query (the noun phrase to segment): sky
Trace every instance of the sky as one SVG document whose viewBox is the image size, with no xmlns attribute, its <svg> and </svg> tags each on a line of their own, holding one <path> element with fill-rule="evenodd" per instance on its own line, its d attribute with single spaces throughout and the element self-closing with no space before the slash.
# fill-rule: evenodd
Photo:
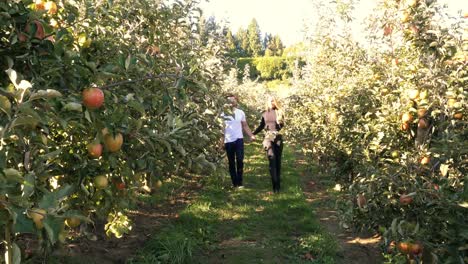
<svg viewBox="0 0 468 264">
<path fill-rule="evenodd" d="M 256 19 L 262 32 L 266 32 L 279 35 L 284 43 L 288 46 L 303 40 L 303 35 L 304 23 L 309 24 L 313 23 L 314 19 L 314 0 L 209 0 L 209 2 L 202 2 L 201 7 L 204 12 L 206 17 L 215 16 L 218 21 L 223 20 L 227 20 L 231 29 L 234 34 L 242 26 L 245 30 L 253 18 Z M 355 9 L 355 26 L 354 30 L 358 36 L 360 30 L 359 26 L 366 16 L 370 14 L 377 0 L 360 0 Z M 458 10 L 468 11 L 468 0 L 438 0 L 447 4 L 450 13 L 455 15 Z"/>
</svg>

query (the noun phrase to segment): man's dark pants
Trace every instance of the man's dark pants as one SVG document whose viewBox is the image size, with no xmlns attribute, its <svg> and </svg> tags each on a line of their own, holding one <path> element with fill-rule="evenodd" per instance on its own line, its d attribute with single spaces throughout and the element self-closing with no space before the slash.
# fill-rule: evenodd
<svg viewBox="0 0 468 264">
<path fill-rule="evenodd" d="M 243 165 L 244 155 L 244 144 L 243 139 L 237 139 L 235 142 L 225 143 L 225 147 L 228 159 L 229 165 L 229 170 L 232 182 L 234 187 L 243 186 L 242 180 L 243 172 L 244 163 Z"/>
</svg>

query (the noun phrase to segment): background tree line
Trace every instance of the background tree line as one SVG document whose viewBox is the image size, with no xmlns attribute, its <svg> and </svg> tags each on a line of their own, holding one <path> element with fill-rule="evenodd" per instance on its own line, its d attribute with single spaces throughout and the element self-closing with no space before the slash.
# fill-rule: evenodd
<svg viewBox="0 0 468 264">
<path fill-rule="evenodd" d="M 232 63 L 236 65 L 239 79 L 246 75 L 253 79 L 259 78 L 262 80 L 287 79 L 291 77 L 298 66 L 304 65 L 303 61 L 300 57 L 300 45 L 295 45 L 291 47 L 286 47 L 280 37 L 267 32 L 263 34 L 256 20 L 253 18 L 247 28 L 239 28 L 236 33 L 221 23 L 217 22 L 215 17 L 205 18 L 201 17 L 198 27 L 201 41 L 203 45 L 208 44 L 208 39 L 220 39 L 224 44 L 224 55 L 231 59 Z"/>
<path fill-rule="evenodd" d="M 231 57 L 248 57 L 271 56 L 282 56 L 285 47 L 279 35 L 273 35 L 267 32 L 263 34 L 262 33 L 256 20 L 252 19 L 246 30 L 245 28 L 239 28 L 235 34 L 230 29 L 225 26 L 220 25 L 216 20 L 216 18 L 212 16 L 207 19 L 203 16 L 200 20 L 199 29 L 199 33 L 204 44 L 206 44 L 210 36 L 220 37 L 224 38 L 228 54 Z"/>
</svg>

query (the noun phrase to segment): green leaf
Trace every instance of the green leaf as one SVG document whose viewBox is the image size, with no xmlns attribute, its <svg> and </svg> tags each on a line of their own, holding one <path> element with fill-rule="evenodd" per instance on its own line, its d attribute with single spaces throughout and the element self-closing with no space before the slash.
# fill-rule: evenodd
<svg viewBox="0 0 468 264">
<path fill-rule="evenodd" d="M 403 230 L 402 225 L 407 221 L 403 220 L 398 224 L 398 234 L 399 232 L 400 236 L 404 236 L 405 234 Z"/>
<path fill-rule="evenodd" d="M 61 199 L 68 196 L 73 193 L 74 189 L 73 185 L 66 184 L 54 192 L 50 193 L 46 193 L 42 198 L 39 204 L 39 207 L 42 208 L 48 209 L 49 208 L 56 208 Z"/>
<path fill-rule="evenodd" d="M 38 99 L 47 98 L 47 92 L 44 90 L 39 90 L 35 92 L 29 97 L 29 101 L 37 100 Z"/>
<path fill-rule="evenodd" d="M 72 194 L 74 190 L 74 186 L 69 184 L 67 184 L 59 188 L 55 193 L 56 197 L 58 200 L 68 196 Z"/>
<path fill-rule="evenodd" d="M 21 103 L 18 109 L 20 113 L 24 116 L 28 116 L 32 117 L 36 119 L 40 119 L 39 111 L 30 103 L 29 102 L 27 103 Z"/>
<path fill-rule="evenodd" d="M 6 59 L 8 64 L 8 68 L 11 69 L 13 67 L 14 63 L 13 59 L 11 57 L 7 56 L 5 56 Z"/>
<path fill-rule="evenodd" d="M 30 116 L 19 116 L 12 122 L 11 127 L 12 128 L 20 126 L 28 126 L 33 127 L 37 126 L 38 122 L 39 121 L 35 118 Z"/>
<path fill-rule="evenodd" d="M 125 61 L 125 69 L 127 70 L 129 69 L 132 57 L 130 54 L 129 54 Z"/>
<path fill-rule="evenodd" d="M 81 112 L 83 111 L 82 106 L 80 103 L 70 102 L 66 104 L 63 108 L 63 110 L 68 111 L 74 111 Z"/>
<path fill-rule="evenodd" d="M 58 91 L 53 89 L 48 89 L 46 90 L 39 90 L 33 93 L 29 98 L 30 101 L 38 99 L 50 99 L 64 96 Z"/>
<path fill-rule="evenodd" d="M 54 208 L 57 206 L 58 202 L 55 198 L 55 197 L 54 193 L 48 193 L 44 195 L 38 205 L 41 208 Z"/>
<path fill-rule="evenodd" d="M 31 173 L 30 173 L 26 175 L 23 184 L 24 184 L 23 191 L 23 195 L 21 195 L 25 198 L 29 198 L 34 192 L 35 182 L 35 175 Z"/>
<path fill-rule="evenodd" d="M 1 209 L 0 212 L 0 225 L 2 226 L 9 222 L 10 218 L 10 214 L 8 210 Z"/>
<path fill-rule="evenodd" d="M 187 153 L 183 147 L 181 145 L 177 144 L 176 146 L 175 144 L 175 149 L 184 157 L 185 157 Z"/>
<path fill-rule="evenodd" d="M 19 183 L 23 183 L 23 175 L 17 170 L 12 168 L 8 168 L 3 170 L 3 173 L 8 180 L 11 181 L 17 182 Z"/>
<path fill-rule="evenodd" d="M 58 239 L 58 235 L 59 235 L 63 227 L 63 223 L 64 223 L 62 218 L 59 218 L 52 215 L 48 215 L 43 221 L 45 231 L 46 229 L 47 236 L 49 240 L 52 244 L 56 243 Z"/>
<path fill-rule="evenodd" d="M 186 84 L 186 79 L 182 77 L 183 78 L 179 78 L 177 81 L 175 86 L 177 87 L 175 88 L 181 89 L 179 88 L 184 88 Z"/>
<path fill-rule="evenodd" d="M 13 230 L 14 233 L 30 233 L 32 234 L 36 232 L 33 221 L 26 216 L 26 210 L 23 208 L 16 208 L 12 210 L 16 213 L 16 220 L 14 221 Z"/>
<path fill-rule="evenodd" d="M 21 264 L 21 253 L 20 249 L 16 243 L 13 243 L 12 246 L 12 264 Z"/>
<path fill-rule="evenodd" d="M 60 149 L 53 151 L 42 156 L 41 157 L 42 160 L 46 160 L 55 158 L 56 157 L 61 154 L 61 149 Z"/>
<path fill-rule="evenodd" d="M 415 229 L 414 229 L 412 234 L 415 235 L 419 232 L 420 227 L 419 223 L 419 221 L 416 225 Z"/>
<path fill-rule="evenodd" d="M 119 56 L 118 62 L 119 64 L 123 69 L 125 66 L 125 60 L 122 54 Z"/>
<path fill-rule="evenodd" d="M 396 236 L 397 234 L 397 224 L 398 218 L 394 218 L 396 219 L 393 219 L 391 226 L 391 228 L 393 236 Z"/>
<path fill-rule="evenodd" d="M 135 65 L 137 63 L 138 59 L 136 56 L 132 56 L 131 63 L 131 65 Z"/>
<path fill-rule="evenodd" d="M 119 165 L 118 159 L 113 155 L 109 156 L 108 160 L 110 168 L 117 168 Z"/>
<path fill-rule="evenodd" d="M 46 90 L 47 94 L 47 97 L 50 99 L 60 97 L 64 96 L 60 92 L 54 89 L 48 89 Z"/>
<path fill-rule="evenodd" d="M 128 102 L 127 105 L 132 108 L 139 112 L 139 113 L 143 115 L 145 114 L 145 110 L 143 105 L 137 101 L 136 100 L 132 100 Z"/>
<path fill-rule="evenodd" d="M 167 149 L 168 153 L 171 153 L 172 152 L 172 148 L 169 142 L 165 140 L 159 140 L 159 142 L 161 142 Z"/>
<path fill-rule="evenodd" d="M 85 111 L 85 116 L 86 120 L 88 120 L 91 124 L 92 122 L 92 121 L 88 110 Z"/>
<path fill-rule="evenodd" d="M 171 105 L 172 105 L 173 100 L 172 99 L 169 95 L 165 94 L 163 97 L 163 106 L 166 106 L 164 107 Z"/>
</svg>

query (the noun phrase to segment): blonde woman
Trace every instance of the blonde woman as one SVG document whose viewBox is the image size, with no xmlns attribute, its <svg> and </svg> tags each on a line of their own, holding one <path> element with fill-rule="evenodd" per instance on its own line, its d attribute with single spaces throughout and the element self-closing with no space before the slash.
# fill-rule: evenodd
<svg viewBox="0 0 468 264">
<path fill-rule="evenodd" d="M 280 190 L 280 184 L 281 160 L 283 145 L 282 135 L 278 132 L 283 128 L 284 124 L 283 113 L 277 100 L 272 96 L 267 97 L 265 113 L 263 112 L 261 121 L 259 127 L 252 133 L 256 136 L 260 131 L 265 130 L 265 137 L 263 141 L 263 147 L 266 152 L 269 163 L 269 167 L 274 193 L 278 193 Z"/>
</svg>

